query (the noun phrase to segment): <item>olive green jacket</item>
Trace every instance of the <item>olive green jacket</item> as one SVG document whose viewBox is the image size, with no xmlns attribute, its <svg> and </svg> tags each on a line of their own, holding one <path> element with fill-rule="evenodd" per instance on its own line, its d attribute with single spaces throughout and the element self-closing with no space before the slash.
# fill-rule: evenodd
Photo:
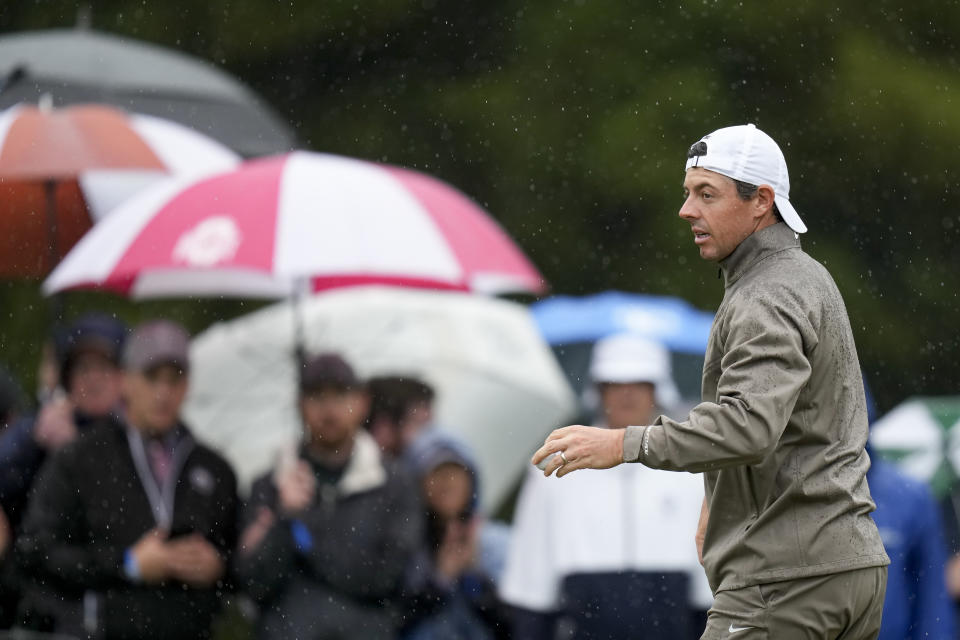
<svg viewBox="0 0 960 640">
<path fill-rule="evenodd" d="M 841 295 L 827 270 L 801 250 L 796 234 L 782 222 L 753 233 L 720 263 L 725 282 L 725 294 L 714 321 L 705 358 L 701 402 L 683 423 L 661 416 L 650 426 L 628 427 L 624 440 L 624 460 L 675 471 L 703 472 L 709 516 L 703 552 L 706 573 L 714 592 L 888 564 L 880 536 L 870 514 L 875 508 L 865 479 L 870 462 L 864 448 L 868 434 L 864 390 L 852 332 Z"/>
</svg>

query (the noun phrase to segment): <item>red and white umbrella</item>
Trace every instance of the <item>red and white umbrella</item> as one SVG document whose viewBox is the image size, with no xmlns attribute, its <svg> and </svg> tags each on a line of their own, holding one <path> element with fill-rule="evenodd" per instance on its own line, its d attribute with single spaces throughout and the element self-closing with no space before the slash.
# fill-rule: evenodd
<svg viewBox="0 0 960 640">
<path fill-rule="evenodd" d="M 45 276 L 53 266 L 98 218 L 145 185 L 172 174 L 187 174 L 231 168 L 239 162 L 239 157 L 221 144 L 186 127 L 154 117 L 128 114 L 113 108 L 100 105 L 84 105 L 59 109 L 19 105 L 0 112 L 0 276 Z"/>
<path fill-rule="evenodd" d="M 85 236 L 43 284 L 47 293 L 77 288 L 102 288 L 134 297 L 213 295 L 280 297 L 292 294 L 302 279 L 314 291 L 345 285 L 374 283 L 495 293 L 545 291 L 543 277 L 501 228 L 488 214 L 457 190 L 436 179 L 415 171 L 327 154 L 298 152 L 245 163 L 233 171 L 190 180 L 173 179 L 128 201 Z"/>
</svg>

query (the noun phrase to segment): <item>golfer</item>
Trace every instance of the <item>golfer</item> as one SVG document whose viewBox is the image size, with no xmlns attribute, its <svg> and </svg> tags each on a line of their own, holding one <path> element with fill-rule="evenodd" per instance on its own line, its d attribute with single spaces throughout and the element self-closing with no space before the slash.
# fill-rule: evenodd
<svg viewBox="0 0 960 640">
<path fill-rule="evenodd" d="M 715 598 L 702 639 L 875 639 L 879 631 L 889 561 L 870 513 L 875 509 L 865 478 L 870 462 L 864 450 L 868 432 L 864 393 L 852 332 L 841 295 L 827 270 L 802 251 L 798 238 L 807 229 L 789 200 L 789 178 L 784 156 L 775 141 L 751 124 L 720 129 L 690 146 L 683 185 L 685 200 L 678 215 L 689 224 L 702 259 L 719 263 L 726 291 L 713 323 L 703 369 L 702 400 L 682 423 L 660 415 L 653 423 L 614 430 L 575 425 L 554 430 L 531 460 L 536 465 L 553 453 L 543 472 L 560 476 L 583 468 L 606 469 L 624 462 L 637 462 L 653 468 L 704 473 L 705 495 L 696 540 Z"/>
</svg>

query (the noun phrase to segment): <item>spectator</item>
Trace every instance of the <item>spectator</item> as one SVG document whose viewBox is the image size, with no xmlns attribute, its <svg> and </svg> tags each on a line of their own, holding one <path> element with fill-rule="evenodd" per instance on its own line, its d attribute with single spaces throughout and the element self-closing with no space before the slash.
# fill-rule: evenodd
<svg viewBox="0 0 960 640">
<path fill-rule="evenodd" d="M 218 609 L 228 557 L 236 538 L 236 478 L 223 457 L 195 441 L 179 416 L 188 385 L 188 334 L 178 325 L 160 320 L 139 326 L 124 348 L 122 390 L 125 407 L 124 417 L 100 420 L 51 457 L 39 476 L 17 546 L 31 578 L 21 608 L 27 628 L 108 639 L 121 638 L 165 639 L 209 637 L 212 620 Z"/>
<path fill-rule="evenodd" d="M 46 377 L 62 379 L 66 388 L 54 394 L 45 394 L 46 401 L 37 414 L 14 415 L 6 428 L 0 431 L 0 531 L 0 539 L 6 539 L 7 553 L 0 552 L 0 629 L 13 623 L 20 594 L 20 580 L 16 573 L 12 552 L 34 478 L 48 455 L 67 443 L 96 420 L 106 417 L 119 404 L 121 375 L 119 361 L 126 330 L 123 324 L 108 316 L 91 314 L 82 317 L 51 341 L 57 344 L 53 368 L 57 373 Z M 17 400 L 21 393 L 0 393 L 0 396 L 13 399 L 14 413 L 26 403 Z"/>
<path fill-rule="evenodd" d="M 872 514 L 890 561 L 879 640 L 901 640 L 915 638 L 954 638 L 955 617 L 946 588 L 946 559 L 943 524 L 937 503 L 927 485 L 906 475 L 895 466 L 875 455 L 868 442 L 866 449 L 872 461 L 866 477 L 877 508 Z M 865 379 L 864 385 L 868 422 L 872 425 L 876 417 L 876 403 Z"/>
<path fill-rule="evenodd" d="M 941 506 L 948 556 L 945 569 L 946 581 L 946 593 L 952 602 L 955 622 L 960 622 L 960 481 L 955 481 L 947 495 L 943 498 Z M 956 632 L 955 637 L 960 640 L 960 624 L 956 624 Z"/>
<path fill-rule="evenodd" d="M 435 395 L 433 389 L 425 383 L 413 377 L 384 376 L 370 379 L 368 385 L 371 403 L 367 426 L 371 434 L 386 454 L 395 458 L 400 457 L 405 449 L 425 430 L 430 428 L 433 418 L 432 405 Z"/>
<path fill-rule="evenodd" d="M 0 502 L 14 530 L 18 529 L 26 504 L 27 496 L 36 474 L 48 455 L 74 439 L 78 433 L 97 420 L 107 417 L 119 407 L 121 384 L 120 356 L 126 334 L 126 327 L 116 319 L 98 314 L 90 314 L 80 318 L 56 339 L 60 375 L 65 388 L 53 394 L 36 415 L 28 415 L 14 422 L 0 436 Z"/>
<path fill-rule="evenodd" d="M 412 564 L 408 577 L 409 609 L 402 637 L 408 640 L 483 640 L 509 637 L 509 626 L 504 606 L 496 594 L 496 583 L 502 573 L 509 532 L 505 526 L 485 519 L 479 512 L 479 479 L 476 467 L 466 450 L 447 441 L 438 440 L 423 448 L 412 461 L 424 495 L 427 541 Z"/>
<path fill-rule="evenodd" d="M 911 638 L 954 638 L 954 613 L 946 587 L 946 558 L 941 517 L 937 505 L 927 485 L 909 477 L 892 465 L 871 455 L 872 463 L 867 478 L 877 508 L 873 515 L 891 563 L 889 569 L 879 640 L 901 640 Z"/>
<path fill-rule="evenodd" d="M 19 592 L 10 551 L 13 543 L 13 533 L 9 519 L 1 502 L 0 504 L 0 629 L 7 629 L 13 624 Z M 23 393 L 19 385 L 6 368 L 0 365 L 0 435 L 4 431 L 7 425 L 11 423 L 22 409 L 24 404 Z"/>
<path fill-rule="evenodd" d="M 551 639 L 565 633 L 574 638 L 697 638 L 705 617 L 702 612 L 713 601 L 690 532 L 695 530 L 703 497 L 702 479 L 694 474 L 671 474 L 637 465 L 624 465 L 601 472 L 589 470 L 553 482 L 532 466 L 523 485 L 515 513 L 510 551 L 500 594 L 506 602 L 516 606 L 515 637 L 527 639 Z M 649 423 L 656 414 L 654 408 L 677 396 L 670 374 L 669 354 L 659 345 L 626 333 L 602 339 L 594 347 L 589 372 L 599 395 L 605 425 L 610 429 Z"/>
<path fill-rule="evenodd" d="M 7 368 L 0 364 L 0 435 L 4 431 L 7 426 L 13 422 L 25 407 L 24 396 L 22 389 L 18 383 L 8 370 Z"/>
<path fill-rule="evenodd" d="M 300 376 L 299 407 L 304 425 L 304 443 L 297 454 L 254 483 L 236 567 L 244 588 L 261 606 L 258 635 L 262 638 L 309 638 L 318 640 L 352 638 L 395 638 L 399 622 L 396 600 L 405 568 L 422 539 L 420 507 L 412 480 L 392 461 L 384 459 L 374 439 L 361 427 L 368 410 L 369 398 L 351 367 L 338 355 L 326 354 L 307 359 Z"/>
</svg>

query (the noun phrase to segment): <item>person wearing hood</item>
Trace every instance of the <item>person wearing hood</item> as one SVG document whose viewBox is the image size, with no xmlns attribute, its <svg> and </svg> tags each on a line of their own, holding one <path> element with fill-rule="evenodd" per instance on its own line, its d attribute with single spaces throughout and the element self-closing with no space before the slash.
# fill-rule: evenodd
<svg viewBox="0 0 960 640">
<path fill-rule="evenodd" d="M 369 401 L 366 388 L 349 364 L 337 354 L 329 353 L 308 357 L 300 372 L 298 406 L 304 429 L 301 447 L 283 456 L 275 470 L 255 480 L 244 515 L 245 525 L 236 558 L 236 571 L 240 585 L 260 606 L 259 638 L 309 638 L 313 640 L 382 639 L 395 638 L 399 623 L 398 606 L 404 571 L 422 539 L 420 505 L 412 479 L 397 462 L 387 459 L 362 425 L 367 416 Z"/>
<path fill-rule="evenodd" d="M 635 465 L 625 465 L 609 472 L 586 472 L 561 483 L 544 477 L 536 468 L 530 468 L 517 503 L 507 567 L 500 592 L 503 600 L 516 607 L 515 636 L 528 639 L 555 638 L 560 628 L 580 639 L 655 638 L 685 639 L 694 637 L 693 632 L 712 598 L 689 533 L 696 525 L 703 496 L 702 480 L 694 474 L 675 475 Z M 659 344 L 631 334 L 619 334 L 599 340 L 593 348 L 589 372 L 595 394 L 599 397 L 603 425 L 615 429 L 652 420 L 656 407 L 671 408 L 679 398 L 672 379 L 669 352 Z"/>
<path fill-rule="evenodd" d="M 480 481 L 477 467 L 466 447 L 453 439 L 437 435 L 421 439 L 407 457 L 420 483 L 424 503 L 427 539 L 408 569 L 405 586 L 406 610 L 404 629 L 401 636 L 404 640 L 487 640 L 510 637 L 506 610 L 496 593 L 496 584 L 502 572 L 509 533 L 507 526 L 486 519 L 479 511 Z"/>
</svg>

